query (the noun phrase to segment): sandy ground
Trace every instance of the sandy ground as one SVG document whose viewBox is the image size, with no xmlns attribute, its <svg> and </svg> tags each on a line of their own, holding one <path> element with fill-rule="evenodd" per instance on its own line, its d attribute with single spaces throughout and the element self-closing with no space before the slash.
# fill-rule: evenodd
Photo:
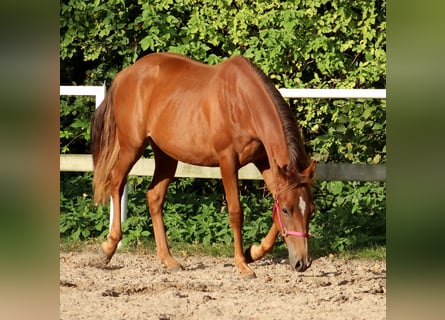
<svg viewBox="0 0 445 320">
<path fill-rule="evenodd" d="M 154 255 L 150 254 L 117 252 L 107 267 L 102 269 L 89 265 L 96 253 L 92 252 L 60 253 L 60 319 L 156 319 L 160 320 L 179 319 L 328 319 L 370 319 L 377 320 L 386 318 L 386 263 L 382 261 L 349 260 L 325 257 L 314 260 L 312 266 L 304 273 L 292 272 L 286 260 L 268 257 L 251 264 L 258 277 L 253 280 L 241 280 L 231 258 L 201 256 L 177 257 L 187 270 L 172 274 L 167 272 Z"/>
</svg>

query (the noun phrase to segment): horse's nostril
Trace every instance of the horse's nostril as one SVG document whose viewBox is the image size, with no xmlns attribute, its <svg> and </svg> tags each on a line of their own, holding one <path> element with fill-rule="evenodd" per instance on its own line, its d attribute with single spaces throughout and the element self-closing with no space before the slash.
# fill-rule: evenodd
<svg viewBox="0 0 445 320">
<path fill-rule="evenodd" d="M 295 270 L 300 272 L 304 272 L 306 270 L 311 266 L 312 261 L 310 258 L 305 260 L 304 259 L 298 260 L 295 264 Z"/>
<path fill-rule="evenodd" d="M 295 267 L 296 270 L 299 271 L 302 269 L 303 265 L 302 261 L 300 260 L 296 262 Z"/>
</svg>

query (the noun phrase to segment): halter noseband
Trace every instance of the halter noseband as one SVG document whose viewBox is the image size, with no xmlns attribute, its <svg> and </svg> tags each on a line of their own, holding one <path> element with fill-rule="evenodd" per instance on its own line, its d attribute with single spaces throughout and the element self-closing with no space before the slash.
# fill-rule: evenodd
<svg viewBox="0 0 445 320">
<path fill-rule="evenodd" d="M 295 231 L 291 230 L 287 230 L 284 226 L 282 222 L 280 211 L 280 209 L 277 198 L 275 198 L 273 209 L 272 219 L 274 219 L 274 216 L 277 215 L 279 224 L 280 225 L 282 240 L 285 241 L 285 238 L 290 235 L 293 236 L 297 236 L 307 238 L 309 238 L 310 234 L 305 232 Z"/>
</svg>

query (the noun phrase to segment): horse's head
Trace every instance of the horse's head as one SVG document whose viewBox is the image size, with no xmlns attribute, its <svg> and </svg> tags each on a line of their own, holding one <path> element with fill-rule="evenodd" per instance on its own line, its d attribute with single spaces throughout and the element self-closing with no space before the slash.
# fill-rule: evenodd
<svg viewBox="0 0 445 320">
<path fill-rule="evenodd" d="M 273 220 L 276 226 L 280 231 L 289 253 L 289 262 L 293 270 L 302 272 L 310 267 L 312 260 L 310 255 L 308 239 L 309 235 L 309 224 L 315 209 L 312 196 L 311 184 L 315 169 L 315 160 L 309 167 L 300 174 L 297 182 L 278 188 L 275 197 L 275 201 L 273 209 Z"/>
</svg>

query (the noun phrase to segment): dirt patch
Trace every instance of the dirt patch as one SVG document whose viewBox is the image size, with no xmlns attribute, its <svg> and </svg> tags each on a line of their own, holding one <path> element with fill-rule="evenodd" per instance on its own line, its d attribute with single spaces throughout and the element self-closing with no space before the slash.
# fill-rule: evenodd
<svg viewBox="0 0 445 320">
<path fill-rule="evenodd" d="M 90 260 L 96 256 L 93 252 L 60 253 L 60 319 L 155 319 L 159 320 L 180 319 L 315 319 L 386 319 L 386 263 L 382 261 L 349 260 L 323 257 L 315 260 L 310 268 L 304 273 L 292 272 L 286 260 L 272 258 L 265 258 L 251 265 L 257 276 L 255 280 L 241 280 L 231 258 L 208 257 L 204 256 L 183 257 L 179 260 L 187 270 L 171 274 L 167 272 L 154 255 L 118 252 L 107 267 L 103 269 L 91 266 Z"/>
</svg>

